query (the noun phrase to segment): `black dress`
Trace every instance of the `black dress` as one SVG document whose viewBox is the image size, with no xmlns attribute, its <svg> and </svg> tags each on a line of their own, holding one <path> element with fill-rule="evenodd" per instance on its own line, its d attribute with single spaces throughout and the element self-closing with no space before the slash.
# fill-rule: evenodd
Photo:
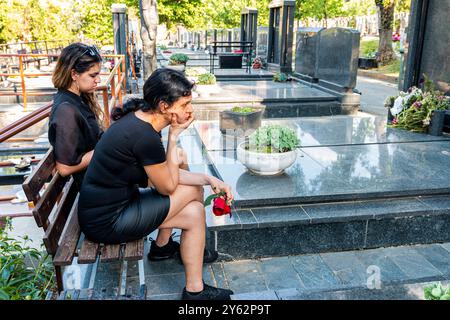
<svg viewBox="0 0 450 320">
<path fill-rule="evenodd" d="M 131 112 L 110 126 L 98 143 L 82 184 L 78 206 L 78 216 L 81 229 L 87 238 L 95 242 L 108 243 L 120 243 L 137 240 L 149 234 L 163 223 L 170 209 L 170 197 L 158 193 L 155 188 L 148 188 L 148 177 L 145 171 L 144 166 L 166 162 L 166 154 L 160 136 L 150 124 L 138 118 Z"/>
<path fill-rule="evenodd" d="M 49 120 L 49 129 L 48 136 L 50 144 L 53 146 L 55 159 L 56 161 L 69 166 L 78 165 L 81 161 L 83 156 L 94 148 L 103 133 L 98 124 L 95 115 L 81 97 L 67 90 L 59 90 L 55 96 Z M 79 188 L 80 188 L 86 169 L 72 175 Z"/>
</svg>

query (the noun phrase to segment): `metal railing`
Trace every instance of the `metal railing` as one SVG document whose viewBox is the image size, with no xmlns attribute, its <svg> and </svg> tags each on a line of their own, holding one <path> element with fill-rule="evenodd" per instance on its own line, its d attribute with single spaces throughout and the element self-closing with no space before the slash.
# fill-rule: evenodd
<svg viewBox="0 0 450 320">
<path fill-rule="evenodd" d="M 29 50 L 30 53 L 38 53 L 32 51 L 42 51 L 39 53 L 48 54 L 52 54 L 57 53 L 54 51 L 60 50 L 64 47 L 75 41 L 72 40 L 63 39 L 65 40 L 45 40 L 24 42 L 12 43 L 0 44 L 0 52 L 4 54 L 8 54 L 21 53 L 17 51 L 24 50 Z"/>
<path fill-rule="evenodd" d="M 126 92 L 126 67 L 124 55 L 102 55 L 102 57 L 108 57 L 115 58 L 116 60 L 115 66 L 109 74 L 107 80 L 95 88 L 97 92 L 101 91 L 103 101 L 104 121 L 105 126 L 109 128 L 110 122 L 110 107 L 114 108 L 117 104 L 121 105 L 123 96 Z M 29 128 L 33 125 L 49 117 L 53 103 L 52 101 L 0 130 L 0 143 L 5 141 L 14 136 Z M 25 75 L 21 74 L 23 80 Z M 25 102 L 26 96 L 25 95 L 24 100 Z"/>
<path fill-rule="evenodd" d="M 33 62 L 35 59 L 44 58 L 59 57 L 55 54 L 0 54 L 0 58 L 18 58 L 18 73 L 4 72 L 6 73 L 0 73 L 0 77 L 20 77 L 20 84 L 21 92 L 17 92 L 16 90 L 0 92 L 0 96 L 22 96 L 23 100 L 23 105 L 26 111 L 27 105 L 27 97 L 34 96 L 45 96 L 53 93 L 51 92 L 28 92 L 26 85 L 25 79 L 28 78 L 48 76 L 53 74 L 49 72 L 45 73 L 26 73 L 24 66 L 24 64 Z M 120 62 L 116 61 L 115 63 L 115 67 L 111 73 L 101 73 L 101 75 L 109 75 L 108 79 L 105 83 L 107 84 L 111 82 L 111 74 L 117 73 L 118 78 L 121 79 L 122 75 L 117 66 L 121 65 L 121 69 L 125 71 L 125 62 L 124 55 L 102 55 L 102 57 L 120 59 Z M 120 103 L 121 101 L 121 95 L 120 97 Z"/>
</svg>

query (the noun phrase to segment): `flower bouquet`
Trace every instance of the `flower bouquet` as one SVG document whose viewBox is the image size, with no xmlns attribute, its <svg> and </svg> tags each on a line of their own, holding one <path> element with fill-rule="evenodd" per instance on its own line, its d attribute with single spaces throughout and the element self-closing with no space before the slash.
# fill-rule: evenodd
<svg viewBox="0 0 450 320">
<path fill-rule="evenodd" d="M 262 61 L 261 57 L 255 57 L 253 60 L 252 64 L 252 68 L 255 69 L 261 69 L 262 67 Z"/>
<path fill-rule="evenodd" d="M 435 90 L 431 81 L 425 77 L 424 90 L 412 86 L 407 92 L 400 92 L 399 96 L 395 97 L 388 97 L 385 102 L 385 107 L 389 108 L 389 115 L 392 120 L 390 124 L 391 126 L 417 132 L 428 132 L 433 116 L 436 111 L 441 111 L 450 110 L 450 98 L 445 96 L 442 92 Z"/>
</svg>

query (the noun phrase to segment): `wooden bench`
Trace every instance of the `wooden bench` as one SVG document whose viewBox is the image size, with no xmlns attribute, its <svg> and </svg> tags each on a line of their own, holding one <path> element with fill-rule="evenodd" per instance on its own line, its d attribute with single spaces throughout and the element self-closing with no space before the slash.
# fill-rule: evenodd
<svg viewBox="0 0 450 320">
<path fill-rule="evenodd" d="M 99 262 L 121 261 L 120 286 L 119 294 L 123 297 L 126 293 L 126 285 L 127 263 L 131 261 L 138 261 L 139 273 L 139 296 L 144 300 L 146 296 L 146 291 L 143 260 L 145 239 L 118 245 L 106 245 L 92 242 L 85 238 L 80 229 L 77 213 L 78 203 L 78 192 L 77 187 L 72 177 L 63 177 L 57 172 L 52 147 L 49 150 L 23 184 L 23 189 L 29 201 L 34 202 L 33 215 L 38 226 L 43 228 L 45 234 L 43 239 L 47 252 L 51 256 L 55 270 L 58 290 L 60 294 L 63 290 L 75 288 L 64 288 L 62 267 L 71 265 L 76 256 L 78 264 L 94 264 L 89 287 L 93 288 L 97 267 Z"/>
</svg>

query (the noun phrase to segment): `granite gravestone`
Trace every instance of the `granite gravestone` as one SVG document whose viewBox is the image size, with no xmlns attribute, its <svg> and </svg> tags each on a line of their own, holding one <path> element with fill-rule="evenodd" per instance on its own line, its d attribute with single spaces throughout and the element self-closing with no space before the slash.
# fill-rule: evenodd
<svg viewBox="0 0 450 320">
<path fill-rule="evenodd" d="M 346 89 L 352 89 L 356 87 L 356 81 L 357 77 L 359 53 L 360 39 L 360 33 L 356 30 L 345 28 L 330 28 L 319 31 L 319 44 L 315 75 L 320 79 L 318 83 L 326 85 L 330 83 Z"/>
<path fill-rule="evenodd" d="M 324 28 L 299 28 L 296 35 L 297 41 L 296 49 L 295 66 L 295 72 L 308 77 L 312 80 L 317 79 L 316 70 L 316 66 L 318 51 L 319 40 L 318 33 Z"/>
<path fill-rule="evenodd" d="M 450 25 L 449 15 L 450 9 L 450 1 L 428 1 L 412 0 L 410 23 L 407 33 L 407 43 L 405 44 L 406 54 L 406 65 L 404 84 L 400 89 L 405 91 L 412 86 L 418 86 L 423 79 L 424 75 L 428 76 L 436 85 L 437 89 L 450 95 L 450 65 L 449 61 L 450 50 L 449 46 L 450 42 L 450 35 L 449 31 Z"/>
<path fill-rule="evenodd" d="M 257 44 L 257 56 L 264 57 L 268 56 L 267 55 L 268 41 L 268 32 L 269 28 L 267 27 L 258 27 Z"/>
<path fill-rule="evenodd" d="M 125 55 L 126 70 L 130 70 L 130 63 L 129 56 L 127 53 L 128 22 L 127 6 L 124 4 L 112 4 L 111 8 L 113 21 L 114 39 L 114 46 L 116 54 L 121 54 Z M 125 74 L 126 80 L 126 89 L 129 93 L 131 89 L 127 73 Z"/>
<path fill-rule="evenodd" d="M 278 0 L 274 0 L 269 5 L 270 12 L 269 21 L 269 28 L 268 49 L 267 58 L 269 70 L 284 72 L 288 73 L 292 71 L 293 27 L 294 22 L 296 1 Z"/>
<path fill-rule="evenodd" d="M 257 30 L 257 26 L 258 10 L 253 8 L 244 8 L 241 13 L 241 31 L 240 35 L 241 35 L 240 42 L 253 41 L 253 53 L 256 48 Z M 243 46 L 242 48 L 243 51 L 247 51 Z"/>
</svg>

